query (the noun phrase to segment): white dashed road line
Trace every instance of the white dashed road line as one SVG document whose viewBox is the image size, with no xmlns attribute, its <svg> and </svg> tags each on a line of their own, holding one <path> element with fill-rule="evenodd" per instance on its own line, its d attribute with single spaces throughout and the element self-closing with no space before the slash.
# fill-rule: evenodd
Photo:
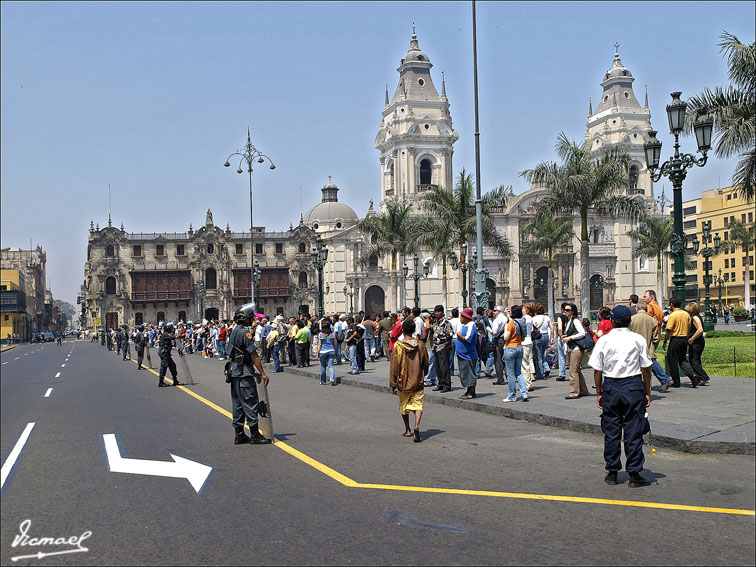
<svg viewBox="0 0 756 567">
<path fill-rule="evenodd" d="M 61 374 L 61 372 L 58 372 L 55 376 L 55 378 L 59 378 Z"/>
<path fill-rule="evenodd" d="M 32 422 L 27 424 L 20 437 L 0 470 L 0 489 L 4 485 L 24 447 L 36 423 Z"/>
<path fill-rule="evenodd" d="M 53 391 L 53 389 L 52 387 L 48 389 L 44 396 L 45 398 L 49 398 Z"/>
<path fill-rule="evenodd" d="M 65 363 L 61 365 L 61 368 L 65 367 Z"/>
</svg>

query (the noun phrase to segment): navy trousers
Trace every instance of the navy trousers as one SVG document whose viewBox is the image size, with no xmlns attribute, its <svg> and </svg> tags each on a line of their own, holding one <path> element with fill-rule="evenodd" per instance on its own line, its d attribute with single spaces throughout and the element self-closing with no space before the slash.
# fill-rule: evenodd
<svg viewBox="0 0 756 567">
<path fill-rule="evenodd" d="M 232 377 L 230 386 L 232 403 L 232 424 L 237 435 L 242 435 L 246 419 L 247 425 L 252 429 L 258 425 L 258 419 L 259 403 L 256 386 L 254 382 L 255 378 L 251 376 L 246 377 Z"/>
<path fill-rule="evenodd" d="M 609 378 L 604 380 L 601 387 L 602 397 L 602 404 L 601 427 L 605 436 L 604 455 L 607 471 L 618 471 L 622 470 L 621 459 L 621 443 L 624 435 L 624 442 L 627 471 L 640 473 L 643 469 L 644 457 L 642 449 L 643 443 L 643 431 L 645 423 L 645 389 L 641 374 L 630 378 L 616 379 Z"/>
</svg>

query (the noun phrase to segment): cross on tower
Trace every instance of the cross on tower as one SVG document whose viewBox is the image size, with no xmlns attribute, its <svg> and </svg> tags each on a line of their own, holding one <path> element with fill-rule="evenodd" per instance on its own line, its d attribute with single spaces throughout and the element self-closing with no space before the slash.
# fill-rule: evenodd
<svg viewBox="0 0 756 567">
<path fill-rule="evenodd" d="M 620 45 L 618 42 L 615 42 L 614 47 L 615 45 L 615 55 L 618 55 L 618 49 Z"/>
</svg>

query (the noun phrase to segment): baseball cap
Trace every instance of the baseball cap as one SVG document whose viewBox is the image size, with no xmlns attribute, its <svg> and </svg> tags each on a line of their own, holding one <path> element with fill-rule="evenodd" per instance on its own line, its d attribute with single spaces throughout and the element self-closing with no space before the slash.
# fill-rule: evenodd
<svg viewBox="0 0 756 567">
<path fill-rule="evenodd" d="M 613 308 L 608 318 L 615 320 L 620 319 L 624 317 L 631 317 L 632 313 L 628 307 L 623 305 L 618 305 Z"/>
</svg>

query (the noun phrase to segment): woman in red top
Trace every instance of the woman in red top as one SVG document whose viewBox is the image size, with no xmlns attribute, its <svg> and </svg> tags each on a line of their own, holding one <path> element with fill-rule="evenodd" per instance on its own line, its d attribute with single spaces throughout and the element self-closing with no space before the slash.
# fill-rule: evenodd
<svg viewBox="0 0 756 567">
<path fill-rule="evenodd" d="M 600 319 L 595 337 L 599 338 L 604 335 L 609 333 L 612 328 L 611 322 L 608 318 L 612 311 L 606 306 L 600 308 L 598 313 Z"/>
</svg>

